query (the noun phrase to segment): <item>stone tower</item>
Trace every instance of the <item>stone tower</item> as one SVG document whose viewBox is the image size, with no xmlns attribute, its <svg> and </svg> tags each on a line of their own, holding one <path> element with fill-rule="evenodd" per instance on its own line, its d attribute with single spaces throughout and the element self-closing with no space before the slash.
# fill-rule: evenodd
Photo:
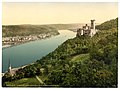
<svg viewBox="0 0 120 90">
<path fill-rule="evenodd" d="M 95 31 L 95 20 L 91 20 L 91 29 L 94 29 Z"/>
</svg>

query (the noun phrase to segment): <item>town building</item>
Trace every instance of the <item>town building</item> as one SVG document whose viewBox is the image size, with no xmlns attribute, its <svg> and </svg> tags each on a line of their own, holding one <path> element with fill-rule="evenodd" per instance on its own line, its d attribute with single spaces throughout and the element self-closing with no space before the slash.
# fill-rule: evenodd
<svg viewBox="0 0 120 90">
<path fill-rule="evenodd" d="M 91 37 L 95 35 L 97 30 L 95 28 L 95 20 L 91 20 L 91 26 L 88 26 L 87 24 L 81 28 L 78 28 L 77 31 L 77 36 L 88 35 L 86 36 L 91 36 Z"/>
</svg>

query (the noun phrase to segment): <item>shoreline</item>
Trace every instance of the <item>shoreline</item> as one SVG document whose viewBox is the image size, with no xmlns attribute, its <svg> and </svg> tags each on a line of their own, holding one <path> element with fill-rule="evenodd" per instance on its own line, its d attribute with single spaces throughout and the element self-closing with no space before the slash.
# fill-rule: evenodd
<svg viewBox="0 0 120 90">
<path fill-rule="evenodd" d="M 12 47 L 24 44 L 35 41 L 47 39 L 52 37 L 55 36 L 59 35 L 61 33 L 53 35 L 52 35 L 48 37 L 43 38 L 34 40 L 24 42 L 13 45 L 2 45 L 2 49 L 6 49 Z"/>
</svg>

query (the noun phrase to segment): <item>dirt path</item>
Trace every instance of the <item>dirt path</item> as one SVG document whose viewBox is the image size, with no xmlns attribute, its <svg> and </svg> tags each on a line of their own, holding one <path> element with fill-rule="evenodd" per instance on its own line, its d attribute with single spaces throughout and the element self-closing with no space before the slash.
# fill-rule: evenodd
<svg viewBox="0 0 120 90">
<path fill-rule="evenodd" d="M 41 84 L 45 84 L 44 83 L 36 74 L 36 78 Z"/>
</svg>

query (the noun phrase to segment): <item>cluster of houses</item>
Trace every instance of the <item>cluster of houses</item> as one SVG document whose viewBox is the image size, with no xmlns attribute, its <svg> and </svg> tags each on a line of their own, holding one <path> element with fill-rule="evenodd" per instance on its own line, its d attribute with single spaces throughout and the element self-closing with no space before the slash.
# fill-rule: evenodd
<svg viewBox="0 0 120 90">
<path fill-rule="evenodd" d="M 25 42 L 37 40 L 47 38 L 45 37 L 50 37 L 52 35 L 48 34 L 42 34 L 38 35 L 36 37 L 36 35 L 22 36 L 8 37 L 3 37 L 2 40 L 2 44 L 5 45 L 16 45 L 16 44 Z"/>
</svg>

